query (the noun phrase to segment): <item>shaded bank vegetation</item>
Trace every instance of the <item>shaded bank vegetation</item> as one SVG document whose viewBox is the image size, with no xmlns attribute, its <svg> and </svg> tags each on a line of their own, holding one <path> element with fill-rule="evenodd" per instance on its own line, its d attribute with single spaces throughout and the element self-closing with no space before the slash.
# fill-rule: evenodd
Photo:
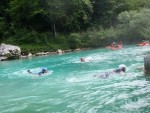
<svg viewBox="0 0 150 113">
<path fill-rule="evenodd" d="M 21 0 L 0 0 L 0 42 L 18 45 L 26 52 L 47 51 L 53 51 L 59 49 L 72 49 L 88 47 L 102 47 L 112 42 L 121 40 L 126 43 L 135 43 L 136 41 L 140 41 L 144 39 L 149 40 L 150 30 L 150 0 L 68 0 Z"/>
</svg>

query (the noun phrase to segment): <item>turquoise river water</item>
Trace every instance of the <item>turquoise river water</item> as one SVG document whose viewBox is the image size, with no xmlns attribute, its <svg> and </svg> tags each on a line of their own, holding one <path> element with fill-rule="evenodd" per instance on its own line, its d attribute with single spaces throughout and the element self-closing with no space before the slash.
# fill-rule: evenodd
<svg viewBox="0 0 150 113">
<path fill-rule="evenodd" d="M 61 55 L 45 56 L 32 58 L 28 59 L 24 59 L 0 62 L 0 113 L 117 113 L 150 113 L 150 77 L 144 76 L 143 71 L 138 68 L 144 65 L 144 56 L 150 53 L 150 47 L 126 46 L 124 48 L 116 51 L 110 50 L 105 48 L 90 50 L 67 53 Z M 116 68 L 117 68 L 119 64 L 125 64 L 127 67 L 127 71 L 125 75 L 111 75 L 107 78 L 93 77 L 95 75 L 104 72 L 111 71 Z M 29 68 L 32 71 L 37 71 L 43 67 L 47 67 L 49 71 L 47 75 L 41 76 L 32 75 L 26 72 Z M 80 57 L 86 57 L 90 58 L 90 62 L 80 63 Z"/>
</svg>

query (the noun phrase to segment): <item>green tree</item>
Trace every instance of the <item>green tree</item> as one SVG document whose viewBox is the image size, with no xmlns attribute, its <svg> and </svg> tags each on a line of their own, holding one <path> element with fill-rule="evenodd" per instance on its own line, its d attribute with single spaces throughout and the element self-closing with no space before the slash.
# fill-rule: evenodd
<svg viewBox="0 0 150 113">
<path fill-rule="evenodd" d="M 150 0 L 141 0 L 139 4 L 140 7 L 145 8 L 150 8 Z"/>
<path fill-rule="evenodd" d="M 9 33 L 7 31 L 8 27 L 7 23 L 6 23 L 4 18 L 2 17 L 0 17 L 0 39 L 2 39 L 1 42 L 3 40 L 5 35 Z"/>
<path fill-rule="evenodd" d="M 72 7 L 72 11 L 71 9 L 68 16 L 67 14 L 66 30 L 67 28 L 70 31 L 74 31 L 72 32 L 85 30 L 89 27 L 91 20 L 91 15 L 93 11 L 93 7 L 91 2 L 88 0 L 71 0 L 71 3 L 70 3 Z"/>
<path fill-rule="evenodd" d="M 43 16 L 47 22 L 48 23 L 52 26 L 54 36 L 56 37 L 57 33 L 56 22 L 61 21 L 61 18 L 66 15 L 65 10 L 64 3 L 65 5 L 64 1 L 56 0 L 42 0 L 40 1 L 41 7 L 44 13 L 43 12 Z"/>
<path fill-rule="evenodd" d="M 9 2 L 11 0 L 1 0 L 0 3 L 0 37 L 1 41 L 5 39 L 5 36 L 8 36 L 9 32 L 8 33 L 9 29 L 9 17 L 6 10 L 8 8 Z"/>
<path fill-rule="evenodd" d="M 105 28 L 108 28 L 115 25 L 117 21 L 117 18 L 118 14 L 125 11 L 134 10 L 138 9 L 139 0 L 91 0 L 93 3 L 93 10 L 94 8 L 93 17 L 93 23 L 99 26 L 100 25 L 101 25 Z"/>
<path fill-rule="evenodd" d="M 34 1 L 30 0 L 11 0 L 10 3 L 9 7 L 8 12 L 12 20 L 12 24 L 18 28 L 21 29 L 19 28 L 29 27 L 29 25 L 33 22 L 35 22 L 31 20 L 37 15 L 41 13 L 42 13 L 42 11 L 39 7 L 39 0 L 32 0 Z"/>
<path fill-rule="evenodd" d="M 119 14 L 118 18 L 119 22 L 118 28 L 121 29 L 121 33 L 124 34 L 125 37 L 130 39 L 129 40 L 129 41 L 131 40 L 133 41 L 145 39 L 150 39 L 149 35 L 150 33 L 150 20 L 149 22 L 150 14 L 150 9 L 142 9 L 140 12 L 136 11 L 131 11 L 127 12 L 127 11 L 120 14 Z"/>
</svg>

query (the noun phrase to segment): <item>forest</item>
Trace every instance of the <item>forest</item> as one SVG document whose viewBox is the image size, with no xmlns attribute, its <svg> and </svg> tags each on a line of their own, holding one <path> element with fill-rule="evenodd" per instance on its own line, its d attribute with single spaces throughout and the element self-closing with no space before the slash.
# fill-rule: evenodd
<svg viewBox="0 0 150 113">
<path fill-rule="evenodd" d="M 113 41 L 121 41 L 126 44 L 130 44 L 135 43 L 142 40 L 149 40 L 150 30 L 150 0 L 0 0 L 0 43 L 4 43 L 13 44 L 17 45 L 21 47 L 22 51 L 27 52 L 50 51 L 54 51 L 58 49 L 66 49 L 87 48 L 91 48 L 104 47 Z"/>
</svg>

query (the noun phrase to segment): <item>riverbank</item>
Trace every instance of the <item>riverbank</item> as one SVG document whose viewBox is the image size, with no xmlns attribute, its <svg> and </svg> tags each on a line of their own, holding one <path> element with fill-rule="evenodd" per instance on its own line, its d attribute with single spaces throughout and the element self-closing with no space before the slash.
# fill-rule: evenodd
<svg viewBox="0 0 150 113">
<path fill-rule="evenodd" d="M 6 44 L 2 43 L 4 44 L 1 44 L 0 49 L 0 61 L 10 60 L 17 59 L 29 58 L 33 57 L 42 56 L 50 55 L 54 55 L 59 54 L 57 55 L 63 54 L 68 52 L 72 52 L 86 50 L 90 48 L 85 48 L 69 49 L 63 49 L 65 50 L 61 49 L 57 49 L 56 51 L 45 51 L 47 50 L 40 51 L 42 50 L 36 51 L 38 52 L 31 50 L 33 49 L 29 50 L 32 52 L 25 51 L 24 48 L 22 51 L 18 45 L 17 47 L 20 49 L 20 50 L 19 54 L 15 54 L 16 49 L 11 49 L 15 47 L 16 47 L 15 45 Z M 32 47 L 34 47 L 33 45 Z"/>
<path fill-rule="evenodd" d="M 62 54 L 70 52 L 81 51 L 91 49 L 103 47 L 105 46 L 93 47 L 80 47 L 72 49 L 66 46 L 64 48 L 61 43 L 59 46 L 55 45 L 55 47 L 49 44 L 44 44 L 46 45 L 42 44 L 43 45 L 39 44 L 40 45 L 35 44 L 31 45 L 32 44 L 25 44 L 21 45 L 17 44 L 13 44 L 15 47 L 16 45 L 21 49 L 20 54 L 21 55 L 17 55 L 17 57 L 10 57 L 10 55 L 9 56 L 10 58 L 7 59 L 7 55 L 8 57 L 7 53 L 6 55 L 0 55 L 0 61 L 11 60 L 21 58 L 28 58 L 40 56 L 51 55 Z M 11 49 L 6 50 L 9 52 L 10 50 Z M 60 49 L 57 48 L 60 47 Z M 10 44 L 5 44 L 8 45 Z M 2 53 L 1 51 L 0 53 Z"/>
<path fill-rule="evenodd" d="M 58 54 L 58 55 L 70 52 L 82 51 L 87 50 L 92 48 L 79 48 L 77 49 L 70 50 L 72 49 L 65 50 L 59 49 L 57 51 L 51 52 L 38 52 L 33 54 L 33 53 L 24 54 L 23 52 L 20 57 L 20 58 L 24 58 L 33 57 L 41 56 L 50 55 L 54 55 Z"/>
</svg>

